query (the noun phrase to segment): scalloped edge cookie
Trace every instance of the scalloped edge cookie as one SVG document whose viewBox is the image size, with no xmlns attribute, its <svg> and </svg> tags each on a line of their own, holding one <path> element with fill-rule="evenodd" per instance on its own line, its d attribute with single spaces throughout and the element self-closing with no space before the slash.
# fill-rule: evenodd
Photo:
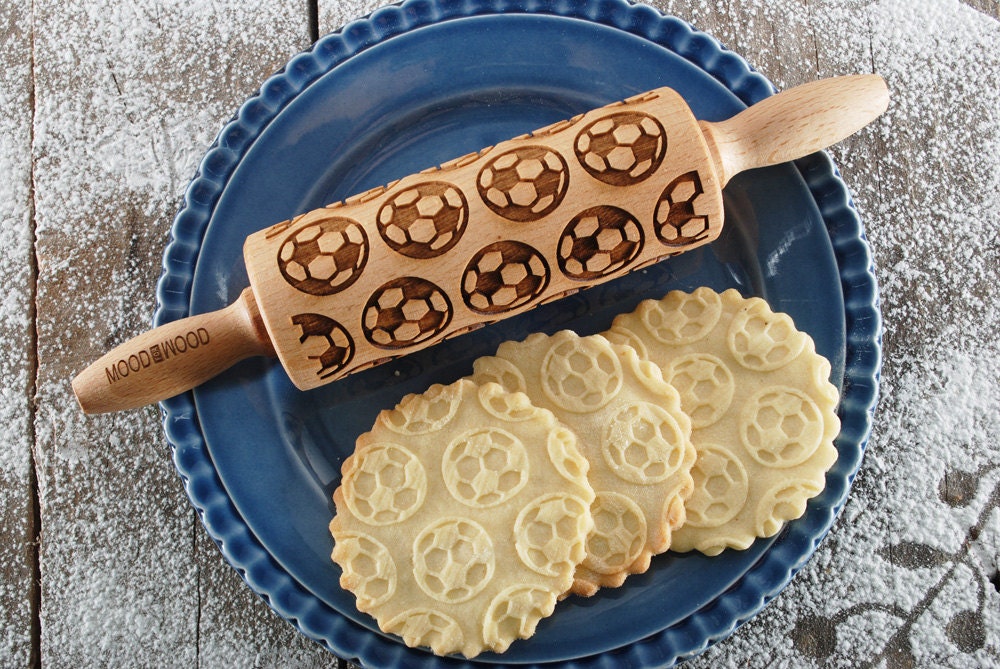
<svg viewBox="0 0 1000 669">
<path fill-rule="evenodd" d="M 537 333 L 520 342 L 502 343 L 495 354 L 475 360 L 473 380 L 498 383 L 511 392 L 525 392 L 533 404 L 552 411 L 558 419 L 577 434 L 581 451 L 590 463 L 589 479 L 597 495 L 592 507 L 595 527 L 587 542 L 587 559 L 577 568 L 571 593 L 590 597 L 601 587 L 620 587 L 629 574 L 642 573 L 649 569 L 651 557 L 671 549 L 673 532 L 685 523 L 685 500 L 692 494 L 694 483 L 690 473 L 696 454 L 690 440 L 690 421 L 682 411 L 678 392 L 664 381 L 658 367 L 640 359 L 633 348 L 615 345 L 599 335 L 582 337 L 566 329 L 551 336 Z"/>
<path fill-rule="evenodd" d="M 539 620 L 551 614 L 557 600 L 571 587 L 576 568 L 585 557 L 585 543 L 593 524 L 590 508 L 595 495 L 587 480 L 589 464 L 576 447 L 576 436 L 548 411 L 531 405 L 525 394 L 507 392 L 497 384 L 477 384 L 465 379 L 447 386 L 435 385 L 422 394 L 406 396 L 394 409 L 381 412 L 371 430 L 358 438 L 355 452 L 343 462 L 341 483 L 333 495 L 337 513 L 328 527 L 335 541 L 331 558 L 342 568 L 341 586 L 355 595 L 358 609 L 373 616 L 382 630 L 400 636 L 408 646 L 427 646 L 437 655 L 460 653 L 471 659 L 486 649 L 503 653 L 515 639 L 531 637 Z"/>
<path fill-rule="evenodd" d="M 834 440 L 839 432 L 838 391 L 829 381 L 830 363 L 816 352 L 814 342 L 808 334 L 798 331 L 788 314 L 776 313 L 760 297 L 745 298 L 732 288 L 720 294 L 705 287 L 692 292 L 672 291 L 660 300 L 644 300 L 633 313 L 619 315 L 605 335 L 612 341 L 633 346 L 662 370 L 664 379 L 678 389 L 684 411 L 692 418 L 692 439 L 699 457 L 692 471 L 696 490 L 686 503 L 687 523 L 674 534 L 673 551 L 697 550 L 713 556 L 727 548 L 746 549 L 757 538 L 774 536 L 786 523 L 803 515 L 807 502 L 825 488 L 825 474 L 838 458 Z"/>
</svg>

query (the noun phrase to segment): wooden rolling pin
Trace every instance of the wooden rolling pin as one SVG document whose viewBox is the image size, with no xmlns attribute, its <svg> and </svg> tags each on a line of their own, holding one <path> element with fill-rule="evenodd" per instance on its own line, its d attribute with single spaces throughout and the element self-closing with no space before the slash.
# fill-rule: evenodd
<svg viewBox="0 0 1000 669">
<path fill-rule="evenodd" d="M 888 89 L 877 75 L 856 75 L 816 81 L 777 94 L 722 122 L 698 122 L 679 94 L 664 87 L 589 112 L 283 222 L 250 236 L 243 247 L 250 283 L 236 302 L 222 310 L 171 322 L 121 344 L 74 378 L 73 388 L 84 412 L 95 413 L 138 407 L 188 390 L 250 355 L 277 355 L 293 383 L 302 390 L 324 384 L 708 243 L 718 237 L 723 224 L 722 188 L 737 172 L 792 160 L 832 145 L 870 123 L 888 107 Z"/>
</svg>

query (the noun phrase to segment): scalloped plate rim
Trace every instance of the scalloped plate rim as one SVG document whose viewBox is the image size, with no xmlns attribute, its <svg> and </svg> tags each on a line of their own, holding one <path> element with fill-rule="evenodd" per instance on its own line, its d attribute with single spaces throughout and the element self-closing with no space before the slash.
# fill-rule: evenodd
<svg viewBox="0 0 1000 669">
<path fill-rule="evenodd" d="M 252 137 L 289 101 L 330 67 L 377 43 L 425 25 L 469 16 L 514 13 L 537 13 L 610 25 L 666 47 L 716 78 L 747 105 L 771 94 L 775 88 L 737 55 L 725 49 L 714 38 L 652 8 L 620 0 L 587 0 L 575 4 L 558 0 L 409 0 L 378 10 L 319 40 L 312 48 L 292 57 L 284 68 L 270 77 L 218 134 L 185 193 L 184 204 L 172 225 L 157 291 L 156 326 L 187 315 L 194 265 L 214 204 Z M 842 455 L 828 476 L 828 488 L 812 503 L 804 518 L 788 525 L 769 550 L 735 586 L 680 623 L 609 654 L 570 659 L 567 667 L 611 667 L 625 659 L 640 667 L 667 666 L 696 655 L 733 632 L 787 585 L 825 536 L 842 507 L 866 447 L 877 399 L 881 360 L 880 318 L 877 282 L 862 225 L 846 187 L 826 152 L 795 161 L 829 229 L 842 278 L 846 261 L 857 286 L 844 285 L 848 323 L 845 380 L 850 379 L 839 409 L 844 423 L 837 445 Z M 317 601 L 302 585 L 283 571 L 251 532 L 226 495 L 205 448 L 191 392 L 161 403 L 165 431 L 188 495 L 213 540 L 252 590 L 298 629 L 339 656 L 359 659 L 365 666 L 397 666 L 402 661 L 480 667 L 483 663 L 415 653 L 401 644 L 373 634 Z M 871 300 L 848 300 L 848 295 L 870 293 Z M 767 569 L 766 585 L 746 576 L 759 576 Z M 671 43 L 656 41 L 649 34 L 671 37 Z M 863 326 L 850 327 L 852 318 Z"/>
</svg>

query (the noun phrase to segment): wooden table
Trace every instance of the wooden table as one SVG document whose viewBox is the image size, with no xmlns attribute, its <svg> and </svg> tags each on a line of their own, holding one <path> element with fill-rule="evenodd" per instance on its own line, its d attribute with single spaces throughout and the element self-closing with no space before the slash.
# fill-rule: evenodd
<svg viewBox="0 0 1000 669">
<path fill-rule="evenodd" d="M 0 280 L 5 289 L 0 306 L 0 488 L 3 500 L 0 552 L 0 665 L 14 667 L 178 666 L 189 667 L 335 666 L 341 663 L 269 610 L 226 564 L 193 512 L 173 467 L 155 408 L 87 418 L 77 410 L 68 384 L 73 374 L 108 347 L 148 326 L 155 304 L 154 292 L 169 226 L 185 187 L 214 135 L 263 79 L 318 36 L 378 6 L 369 0 L 162 3 L 151 0 L 37 0 L 5 3 L 0 96 Z M 660 1 L 651 3 L 712 33 L 782 87 L 836 74 L 877 71 L 888 80 L 894 101 L 882 121 L 832 151 L 866 224 L 877 262 L 885 321 L 885 358 L 881 403 L 869 450 L 845 510 L 818 552 L 785 592 L 747 625 L 690 664 L 694 666 L 994 666 L 1000 664 L 1000 343 L 997 288 L 1000 274 L 1000 8 L 995 0 L 736 0 Z"/>
</svg>

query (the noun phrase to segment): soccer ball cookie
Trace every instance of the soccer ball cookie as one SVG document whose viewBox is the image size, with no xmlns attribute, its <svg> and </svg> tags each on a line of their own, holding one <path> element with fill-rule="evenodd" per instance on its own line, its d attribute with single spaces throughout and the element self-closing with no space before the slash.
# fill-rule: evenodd
<svg viewBox="0 0 1000 669">
<path fill-rule="evenodd" d="M 694 489 L 690 471 L 696 456 L 690 441 L 690 420 L 682 413 L 678 393 L 664 381 L 656 366 L 639 359 L 632 348 L 615 346 L 601 336 L 581 337 L 567 330 L 551 336 L 536 333 L 522 342 L 505 342 L 494 356 L 475 361 L 473 379 L 479 383 L 496 382 L 513 392 L 525 392 L 534 405 L 551 410 L 559 420 L 577 433 L 581 450 L 590 463 L 589 478 L 597 496 L 591 509 L 595 527 L 587 541 L 587 557 L 577 569 L 572 593 L 590 596 L 601 587 L 618 587 L 629 574 L 647 571 L 651 557 L 671 547 L 671 533 L 684 523 L 684 502 Z"/>
<path fill-rule="evenodd" d="M 719 294 L 704 287 L 689 293 L 673 291 L 660 301 L 644 300 L 634 312 L 617 317 L 606 336 L 612 341 L 631 344 L 662 369 L 664 378 L 680 392 L 682 407 L 692 420 L 692 440 L 699 455 L 693 470 L 696 491 L 686 503 L 687 523 L 674 534 L 672 550 L 687 551 L 695 549 L 712 556 L 729 547 L 745 550 L 757 537 L 774 536 L 786 522 L 802 516 L 808 500 L 821 492 L 825 485 L 825 474 L 838 457 L 833 441 L 841 427 L 835 411 L 839 400 L 836 388 L 829 381 L 830 363 L 816 352 L 812 338 L 796 329 L 789 315 L 773 312 L 761 298 L 743 298 L 735 289 Z"/>
<path fill-rule="evenodd" d="M 590 509 L 594 494 L 587 481 L 588 463 L 577 450 L 575 435 L 545 410 L 532 406 L 525 395 L 505 392 L 500 386 L 462 380 L 448 386 L 435 385 L 423 394 L 407 396 L 395 409 L 381 412 L 371 431 L 358 437 L 355 453 L 343 462 L 341 486 L 333 493 L 337 511 L 329 527 L 335 542 L 332 558 L 342 569 L 341 586 L 355 594 L 358 609 L 373 616 L 383 631 L 401 636 L 408 646 L 427 646 L 440 655 L 459 652 L 470 658 L 487 649 L 503 653 L 514 639 L 531 637 L 540 618 L 550 615 L 558 598 L 572 586 L 574 570 L 585 556 L 585 541 L 593 525 Z"/>
</svg>

